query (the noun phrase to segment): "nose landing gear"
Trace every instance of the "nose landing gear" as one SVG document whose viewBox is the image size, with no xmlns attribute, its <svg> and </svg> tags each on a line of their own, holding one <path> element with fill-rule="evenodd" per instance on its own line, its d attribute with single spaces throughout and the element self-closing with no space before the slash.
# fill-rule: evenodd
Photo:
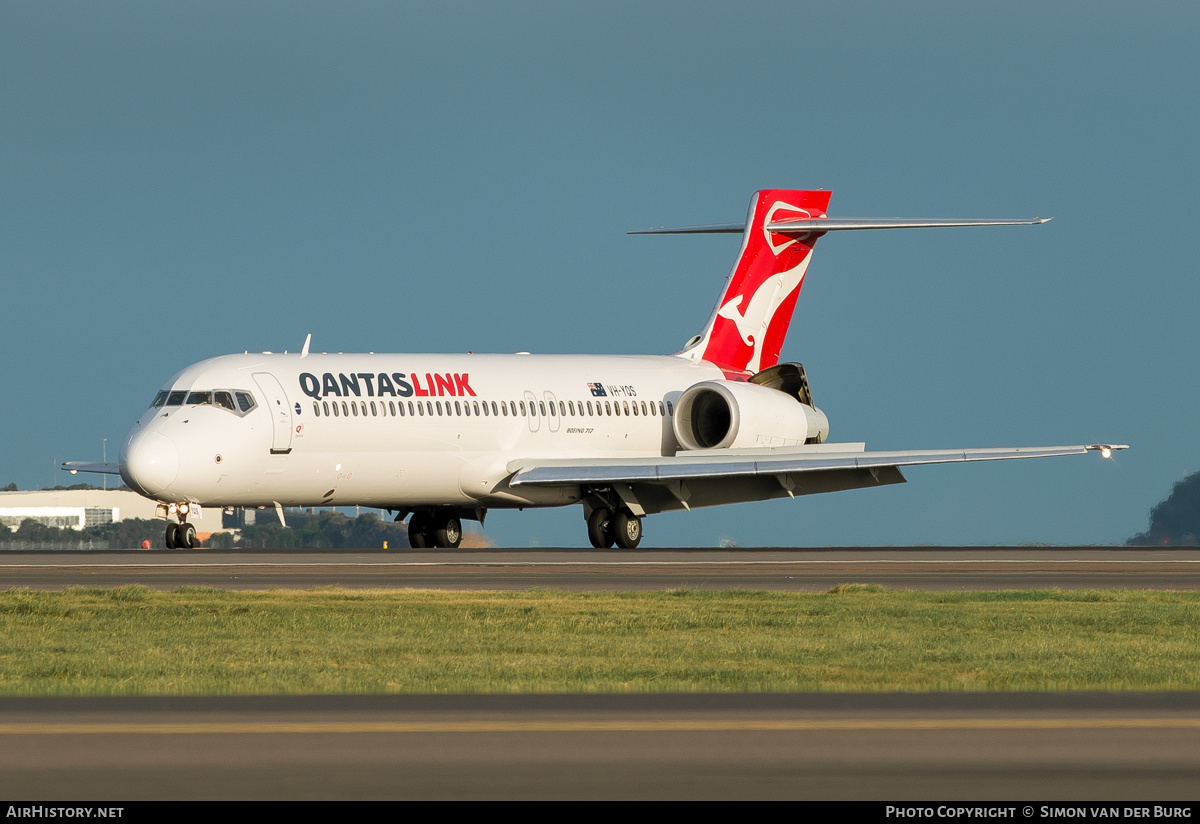
<svg viewBox="0 0 1200 824">
<path fill-rule="evenodd" d="M 164 541 L 166 549 L 195 549 L 199 543 L 195 527 L 186 521 L 189 509 L 187 504 L 177 506 L 171 504 L 170 513 L 178 518 L 178 524 L 167 523 Z"/>
<path fill-rule="evenodd" d="M 168 524 L 165 535 L 165 545 L 167 549 L 193 549 L 199 544 L 195 527 L 189 523 L 180 523 L 178 524 Z"/>
</svg>

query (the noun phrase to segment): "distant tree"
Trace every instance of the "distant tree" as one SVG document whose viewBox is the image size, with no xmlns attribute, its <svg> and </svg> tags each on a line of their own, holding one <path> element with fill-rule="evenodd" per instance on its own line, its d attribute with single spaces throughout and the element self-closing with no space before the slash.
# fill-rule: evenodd
<svg viewBox="0 0 1200 824">
<path fill-rule="evenodd" d="M 19 491 L 16 482 L 11 482 L 0 491 L 5 491 L 10 492 Z"/>
<path fill-rule="evenodd" d="M 65 540 L 79 540 L 79 534 L 73 530 L 54 527 L 45 525 L 31 518 L 25 518 L 19 527 L 8 536 L 11 540 L 18 541 L 43 542 L 57 542 Z"/>
<path fill-rule="evenodd" d="M 31 518 L 26 518 L 15 531 L 0 525 L 0 543 L 19 541 L 39 543 L 75 543 L 86 545 L 92 542 L 106 542 L 112 549 L 139 548 L 143 540 L 149 539 L 154 548 L 162 547 L 166 522 L 159 520 L 127 519 L 119 522 L 93 526 L 78 530 L 70 527 L 60 528 L 45 525 Z"/>
<path fill-rule="evenodd" d="M 1196 545 L 1200 540 L 1200 471 L 1185 478 L 1174 485 L 1169 496 L 1151 510 L 1149 527 L 1147 531 L 1131 538 L 1126 544 L 1149 546 L 1176 545 Z"/>
<path fill-rule="evenodd" d="M 313 515 L 305 513 L 290 513 L 286 516 L 290 527 L 285 528 L 276 523 L 253 524 L 242 528 L 236 546 L 243 548 L 380 548 L 385 540 L 393 547 L 407 544 L 407 530 L 404 525 L 390 521 L 380 520 L 377 514 L 364 514 L 354 518 L 335 512 L 326 511 Z"/>
<path fill-rule="evenodd" d="M 164 520 L 128 518 L 117 522 L 87 527 L 77 534 L 84 540 L 106 541 L 112 549 L 139 548 L 144 540 L 149 540 L 152 548 L 163 548 L 166 524 Z"/>
<path fill-rule="evenodd" d="M 235 547 L 235 537 L 233 533 L 229 532 L 219 532 L 213 534 L 208 541 L 203 544 L 206 548 L 215 549 L 231 549 Z"/>
<path fill-rule="evenodd" d="M 287 514 L 288 528 L 273 522 L 245 526 L 237 533 L 216 532 L 202 547 L 218 549 L 297 549 L 301 548 L 336 549 L 381 548 L 385 541 L 392 548 L 408 547 L 405 524 L 379 519 L 377 512 L 350 517 L 340 513 L 327 511 L 314 514 L 294 512 Z M 15 531 L 0 524 L 0 543 L 16 541 L 39 543 L 78 543 L 101 542 L 113 549 L 139 548 L 143 541 L 149 541 L 152 548 L 163 549 L 166 522 L 162 520 L 126 519 L 113 523 L 97 525 L 81 529 L 51 527 L 26 518 Z M 485 546 L 489 543 L 476 533 L 469 533 L 464 545 Z"/>
</svg>

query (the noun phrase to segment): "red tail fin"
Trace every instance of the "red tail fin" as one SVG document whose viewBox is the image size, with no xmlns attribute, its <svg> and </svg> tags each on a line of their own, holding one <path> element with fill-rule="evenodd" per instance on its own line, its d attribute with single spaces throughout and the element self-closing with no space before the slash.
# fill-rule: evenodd
<svg viewBox="0 0 1200 824">
<path fill-rule="evenodd" d="M 812 248 L 821 232 L 780 233 L 767 231 L 768 222 L 790 219 L 823 219 L 831 195 L 829 191 L 768 189 L 756 192 L 751 204 L 744 233 L 742 250 L 729 278 L 728 284 L 698 342 L 684 351 L 687 355 L 708 361 L 729 372 L 752 374 L 776 365 L 811 255 Z"/>
</svg>

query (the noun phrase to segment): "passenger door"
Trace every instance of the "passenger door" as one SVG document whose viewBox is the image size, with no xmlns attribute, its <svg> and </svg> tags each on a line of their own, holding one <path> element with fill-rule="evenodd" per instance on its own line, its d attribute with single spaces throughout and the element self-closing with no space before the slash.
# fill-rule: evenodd
<svg viewBox="0 0 1200 824">
<path fill-rule="evenodd" d="M 268 412 L 271 416 L 273 428 L 272 454 L 286 454 L 291 451 L 293 431 L 293 416 L 288 399 L 280 382 L 270 373 L 261 372 L 253 374 L 253 378 L 263 392 Z"/>
</svg>

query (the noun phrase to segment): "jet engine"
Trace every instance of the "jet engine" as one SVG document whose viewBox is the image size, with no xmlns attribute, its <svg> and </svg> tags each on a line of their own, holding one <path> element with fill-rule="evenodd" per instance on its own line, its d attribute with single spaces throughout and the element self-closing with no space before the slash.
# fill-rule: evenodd
<svg viewBox="0 0 1200 824">
<path fill-rule="evenodd" d="M 828 435 L 829 425 L 825 414 L 818 409 L 781 390 L 754 383 L 715 380 L 698 383 L 686 390 L 677 401 L 673 424 L 675 436 L 683 449 L 696 450 L 748 447 L 788 446 L 809 443 L 822 443 Z"/>
</svg>

